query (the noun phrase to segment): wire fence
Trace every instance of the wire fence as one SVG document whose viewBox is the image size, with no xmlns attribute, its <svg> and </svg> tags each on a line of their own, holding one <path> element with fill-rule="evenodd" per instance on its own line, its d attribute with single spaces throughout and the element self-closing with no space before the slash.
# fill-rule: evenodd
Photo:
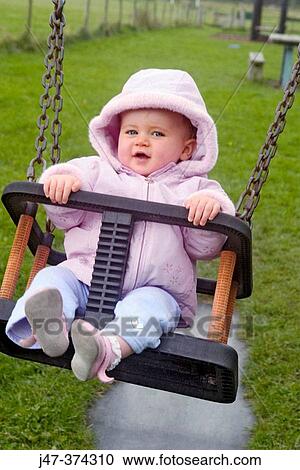
<svg viewBox="0 0 300 470">
<path fill-rule="evenodd" d="M 67 20 L 66 38 L 87 37 L 98 35 L 109 35 L 129 29 L 136 30 L 186 26 L 197 27 L 209 25 L 228 30 L 250 31 L 252 19 L 254 0 L 93 0 L 67 0 L 65 7 L 65 12 Z M 33 46 L 37 40 L 44 40 L 49 32 L 48 19 L 53 7 L 51 0 L 1 0 L 0 11 L 0 43 L 16 44 L 23 48 Z M 273 30 L 279 22 L 280 12 L 280 0 L 264 0 L 264 5 L 262 17 L 262 26 L 266 31 Z M 286 32 L 291 33 L 300 33 L 300 0 L 290 0 L 289 11 Z"/>
<path fill-rule="evenodd" d="M 66 2 L 64 11 L 67 19 L 66 37 L 84 36 L 89 37 L 97 34 L 108 35 L 130 28 L 136 30 L 184 26 L 202 26 L 204 6 L 202 0 L 70 0 Z M 40 40 L 46 37 L 49 29 L 48 20 L 53 7 L 51 0 L 0 0 L 0 43 L 4 41 L 8 43 L 18 40 L 20 45 L 32 42 L 36 39 Z"/>
</svg>

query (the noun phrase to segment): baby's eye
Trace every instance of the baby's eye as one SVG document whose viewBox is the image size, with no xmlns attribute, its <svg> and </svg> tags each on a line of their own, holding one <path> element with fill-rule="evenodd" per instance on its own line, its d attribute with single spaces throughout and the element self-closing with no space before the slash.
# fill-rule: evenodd
<svg viewBox="0 0 300 470">
<path fill-rule="evenodd" d="M 126 131 L 126 134 L 129 135 L 137 135 L 137 131 L 133 129 L 130 129 Z"/>
<path fill-rule="evenodd" d="M 153 136 L 157 137 L 161 137 L 165 135 L 160 131 L 153 131 Z"/>
</svg>

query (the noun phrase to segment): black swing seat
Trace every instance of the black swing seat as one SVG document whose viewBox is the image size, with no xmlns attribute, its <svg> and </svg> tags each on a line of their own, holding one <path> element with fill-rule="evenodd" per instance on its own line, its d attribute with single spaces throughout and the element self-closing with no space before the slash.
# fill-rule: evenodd
<svg viewBox="0 0 300 470">
<path fill-rule="evenodd" d="M 156 349 L 148 349 L 138 355 L 133 355 L 124 360 L 112 371 L 107 373 L 117 380 L 221 403 L 231 403 L 235 400 L 238 386 L 238 355 L 232 347 L 210 340 L 174 333 L 162 337 L 160 346 Z M 102 213 L 102 223 L 85 317 L 89 321 L 101 328 L 112 319 L 115 306 L 121 295 L 133 227 L 135 222 L 140 220 L 196 228 L 187 219 L 187 212 L 184 207 L 108 195 L 80 191 L 70 196 L 67 207 Z M 234 251 L 238 255 L 233 278 L 238 284 L 237 299 L 250 296 L 252 289 L 251 243 L 251 233 L 248 224 L 235 217 L 220 213 L 214 220 L 197 229 L 223 233 L 228 237 L 223 249 Z M 15 304 L 12 300 L 0 299 L 0 352 L 11 356 L 64 368 L 69 368 L 74 351 L 71 343 L 64 356 L 54 358 L 47 357 L 41 350 L 24 349 L 9 340 L 5 333 L 5 326 Z M 16 226 L 21 215 L 25 213 L 35 213 L 37 204 L 53 204 L 44 194 L 42 185 L 36 183 L 16 182 L 10 184 L 5 188 L 2 198 L 3 203 Z M 44 233 L 35 219 L 28 244 L 31 251 L 34 255 L 38 246 L 43 241 Z M 208 279 L 197 279 L 197 292 L 213 295 L 217 281 Z M 51 265 L 56 265 L 65 259 L 65 253 L 52 249 L 47 262 Z"/>
</svg>

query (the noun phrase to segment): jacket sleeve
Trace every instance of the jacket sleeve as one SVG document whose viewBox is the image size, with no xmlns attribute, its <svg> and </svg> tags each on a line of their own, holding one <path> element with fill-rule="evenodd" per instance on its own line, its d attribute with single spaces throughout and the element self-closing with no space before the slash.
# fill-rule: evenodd
<svg viewBox="0 0 300 470">
<path fill-rule="evenodd" d="M 81 190 L 93 191 L 96 182 L 99 175 L 99 157 L 83 157 L 71 160 L 67 163 L 57 164 L 50 167 L 42 174 L 38 182 L 42 184 L 51 176 L 56 175 L 73 175 L 78 178 L 79 178 L 82 183 Z M 57 228 L 65 230 L 78 226 L 83 220 L 87 212 L 87 211 L 52 205 L 44 205 L 47 215 Z"/>
<path fill-rule="evenodd" d="M 210 231 L 195 229 L 184 227 L 182 231 L 184 240 L 184 245 L 187 252 L 190 257 L 195 260 L 201 259 L 206 260 L 215 258 L 220 252 L 226 240 L 226 236 L 222 234 Z M 201 178 L 199 189 L 197 192 L 202 194 L 204 196 L 210 196 L 217 200 L 221 206 L 221 212 L 226 213 L 231 215 L 235 215 L 235 206 L 217 181 Z"/>
</svg>

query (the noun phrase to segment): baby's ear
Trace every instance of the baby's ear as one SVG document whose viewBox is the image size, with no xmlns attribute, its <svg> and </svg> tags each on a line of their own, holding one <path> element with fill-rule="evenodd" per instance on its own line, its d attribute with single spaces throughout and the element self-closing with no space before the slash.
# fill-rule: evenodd
<svg viewBox="0 0 300 470">
<path fill-rule="evenodd" d="M 196 147 L 196 139 L 194 138 L 193 138 L 186 140 L 184 146 L 180 159 L 181 161 L 185 161 L 190 159 Z"/>
</svg>

